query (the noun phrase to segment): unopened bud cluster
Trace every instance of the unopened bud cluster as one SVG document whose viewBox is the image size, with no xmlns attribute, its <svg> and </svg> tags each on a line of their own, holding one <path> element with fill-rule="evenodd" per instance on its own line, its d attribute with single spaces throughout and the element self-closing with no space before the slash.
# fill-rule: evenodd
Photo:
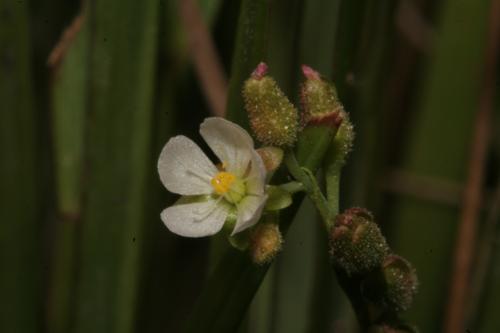
<svg viewBox="0 0 500 333">
<path fill-rule="evenodd" d="M 297 110 L 281 90 L 275 80 L 267 74 L 267 67 L 266 63 L 260 63 L 245 83 L 243 89 L 243 95 L 252 130 L 257 139 L 265 145 L 281 147 L 290 147 L 296 142 L 299 129 L 299 114 Z M 301 127 L 322 125 L 337 128 L 347 116 L 338 98 L 334 86 L 322 78 L 318 73 L 304 64 L 302 71 L 306 81 L 301 85 L 300 98 L 303 110 L 301 117 Z"/>
<path fill-rule="evenodd" d="M 386 241 L 375 222 L 371 213 L 361 208 L 352 208 L 337 216 L 335 223 L 331 230 L 330 239 L 331 255 L 334 266 L 349 276 L 356 277 L 360 282 L 360 290 L 362 295 L 366 300 L 387 312 L 400 312 L 408 309 L 411 305 L 418 286 L 418 280 L 415 270 L 409 262 L 403 258 L 391 253 Z M 401 332 L 398 330 L 383 330 L 379 332 Z M 380 329 L 390 326 L 380 326 Z"/>
</svg>

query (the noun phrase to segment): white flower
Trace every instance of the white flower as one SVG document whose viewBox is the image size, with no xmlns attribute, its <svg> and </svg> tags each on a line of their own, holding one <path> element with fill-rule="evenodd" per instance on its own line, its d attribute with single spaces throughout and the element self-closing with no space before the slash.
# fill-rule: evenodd
<svg viewBox="0 0 500 333">
<path fill-rule="evenodd" d="M 195 143 L 185 136 L 177 136 L 170 139 L 161 152 L 158 163 L 158 171 L 162 182 L 169 191 L 186 196 L 204 195 L 206 199 L 200 202 L 194 202 L 187 200 L 181 200 L 176 205 L 166 208 L 161 214 L 161 218 L 169 230 L 182 236 L 191 237 L 201 237 L 215 234 L 221 230 L 229 214 L 234 212 L 237 218 L 232 235 L 252 226 L 259 221 L 267 196 L 265 192 L 265 168 L 261 158 L 255 150 L 253 141 L 249 134 L 239 126 L 227 120 L 213 117 L 205 119 L 200 128 L 201 135 L 221 162 L 220 166 L 216 167 Z"/>
</svg>

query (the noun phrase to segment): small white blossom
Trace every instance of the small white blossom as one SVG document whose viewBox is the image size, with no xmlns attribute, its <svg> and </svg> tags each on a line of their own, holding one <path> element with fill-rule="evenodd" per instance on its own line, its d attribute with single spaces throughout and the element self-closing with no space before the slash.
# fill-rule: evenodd
<svg viewBox="0 0 500 333">
<path fill-rule="evenodd" d="M 222 118 L 206 118 L 200 127 L 200 134 L 221 162 L 217 167 L 210 160 L 194 142 L 185 136 L 177 136 L 170 139 L 161 152 L 158 163 L 158 171 L 162 182 L 169 191 L 185 196 L 203 196 L 203 201 L 181 200 L 176 204 L 165 209 L 161 214 L 161 218 L 169 230 L 179 235 L 189 237 L 201 237 L 215 234 L 221 230 L 229 214 L 235 213 L 237 218 L 232 235 L 253 226 L 258 221 L 267 198 L 265 191 L 265 180 L 266 172 L 261 158 L 255 150 L 253 141 L 249 134 L 239 126 Z"/>
</svg>

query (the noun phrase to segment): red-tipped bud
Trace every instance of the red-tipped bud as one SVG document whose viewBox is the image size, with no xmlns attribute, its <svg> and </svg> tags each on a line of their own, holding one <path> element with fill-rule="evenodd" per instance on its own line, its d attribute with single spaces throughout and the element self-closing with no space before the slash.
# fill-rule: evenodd
<svg viewBox="0 0 500 333">
<path fill-rule="evenodd" d="M 262 79 L 266 74 L 267 76 L 268 68 L 268 67 L 266 63 L 262 62 L 257 65 L 256 69 L 252 72 L 251 77 L 258 80 Z"/>
<path fill-rule="evenodd" d="M 338 99 L 336 91 L 332 85 L 321 78 L 320 74 L 307 65 L 303 65 L 302 70 L 303 74 L 306 79 L 302 86 L 301 93 L 301 100 L 304 112 L 302 118 L 304 125 L 323 125 L 337 127 L 340 125 L 345 117 L 342 105 Z"/>
<path fill-rule="evenodd" d="M 285 146 L 291 146 L 296 142 L 298 127 L 298 112 L 278 86 L 275 80 L 267 75 L 267 64 L 260 63 L 251 76 L 244 84 L 243 95 L 245 102 L 245 107 L 248 113 L 251 127 L 257 139 L 265 145 L 282 147 Z"/>
<path fill-rule="evenodd" d="M 321 78 L 320 74 L 307 65 L 303 64 L 301 67 L 303 74 L 307 79 L 316 80 L 320 80 Z"/>
</svg>

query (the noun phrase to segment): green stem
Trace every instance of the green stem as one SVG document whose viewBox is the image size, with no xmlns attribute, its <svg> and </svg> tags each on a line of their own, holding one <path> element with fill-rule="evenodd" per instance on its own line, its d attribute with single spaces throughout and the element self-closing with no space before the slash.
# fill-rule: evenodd
<svg viewBox="0 0 500 333">
<path fill-rule="evenodd" d="M 284 158 L 284 162 L 288 169 L 288 170 L 293 177 L 302 184 L 309 198 L 313 203 L 319 212 L 327 230 L 329 230 L 331 226 L 330 217 L 331 216 L 327 201 L 320 189 L 316 180 L 316 179 L 310 170 L 299 165 L 296 159 L 293 151 L 286 151 Z"/>
<path fill-rule="evenodd" d="M 328 206 L 330 210 L 330 219 L 333 221 L 335 217 L 339 212 L 339 192 L 341 172 L 346 160 L 346 158 L 351 149 L 354 136 L 353 131 L 353 127 L 349 119 L 344 119 L 344 120 L 330 146 L 325 156 L 323 163 L 323 167 L 325 174 L 326 189 L 327 195 Z"/>
<path fill-rule="evenodd" d="M 325 172 L 325 176 L 327 197 L 328 206 L 330 210 L 330 218 L 334 219 L 337 214 L 338 216 L 339 210 L 339 195 L 340 181 L 342 165 L 337 163 L 330 168 L 326 168 Z"/>
</svg>

